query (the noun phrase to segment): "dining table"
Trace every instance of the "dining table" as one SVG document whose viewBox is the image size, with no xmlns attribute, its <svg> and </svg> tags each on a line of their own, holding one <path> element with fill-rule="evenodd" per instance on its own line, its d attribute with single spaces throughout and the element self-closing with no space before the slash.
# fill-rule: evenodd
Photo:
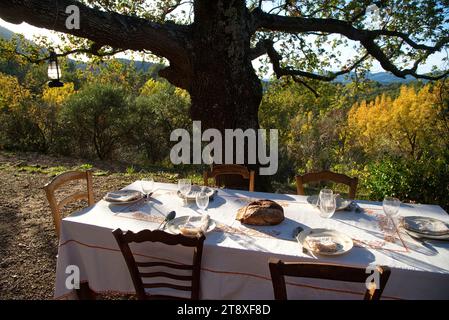
<svg viewBox="0 0 449 320">
<path fill-rule="evenodd" d="M 411 237 L 400 227 L 396 225 L 393 234 L 387 227 L 387 218 L 380 202 L 356 200 L 354 209 L 337 211 L 329 218 L 320 217 L 319 210 L 309 202 L 307 196 L 289 194 L 254 192 L 218 188 L 205 211 L 199 210 L 194 201 L 184 204 L 178 193 L 176 184 L 155 182 L 151 196 L 131 204 L 119 205 L 102 200 L 89 207 L 73 213 L 62 220 L 58 252 L 54 298 L 59 299 L 71 299 L 77 297 L 73 286 L 67 285 L 70 272 L 75 265 L 79 271 L 79 282 L 87 284 L 91 291 L 101 294 L 124 295 L 135 293 L 133 283 L 124 258 L 112 233 L 117 228 L 135 232 L 158 229 L 169 212 L 176 211 L 176 217 L 208 215 L 215 223 L 215 228 L 207 232 L 202 255 L 200 294 L 200 299 L 225 300 L 267 300 L 274 299 L 273 289 L 268 262 L 271 257 L 291 262 L 316 262 L 363 268 L 374 266 L 386 266 L 390 268 L 391 274 L 382 296 L 384 300 L 417 299 L 449 299 L 449 241 L 433 240 L 421 240 Z M 365 284 L 287 277 L 286 282 L 288 299 L 362 299 L 366 290 Z M 350 237 L 353 243 L 352 249 L 342 255 L 330 256 L 313 254 L 302 250 L 293 232 L 298 226 L 303 229 L 320 228 L 336 230 Z M 237 211 L 248 203 L 261 199 L 273 200 L 283 207 L 284 219 L 280 224 L 269 226 L 257 226 L 244 224 L 236 219 Z M 150 261 L 163 261 L 175 263 L 191 263 L 192 256 L 189 248 L 144 242 L 134 244 L 131 248 L 134 256 Z M 449 215 L 439 206 L 435 205 L 402 203 L 399 209 L 399 217 L 418 216 L 436 218 L 449 224 Z M 140 181 L 136 181 L 123 189 L 142 191 Z"/>
</svg>

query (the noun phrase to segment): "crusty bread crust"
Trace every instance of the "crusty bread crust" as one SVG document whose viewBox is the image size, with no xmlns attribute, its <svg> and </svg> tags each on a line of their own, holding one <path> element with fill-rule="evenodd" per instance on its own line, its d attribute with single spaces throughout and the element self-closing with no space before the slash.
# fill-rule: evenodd
<svg viewBox="0 0 449 320">
<path fill-rule="evenodd" d="M 273 201 L 269 200 L 257 200 L 239 209 L 237 213 L 236 220 L 237 220 L 245 224 L 256 225 L 276 225 L 280 223 L 284 220 L 284 215 L 283 208 L 277 203 Z"/>
</svg>

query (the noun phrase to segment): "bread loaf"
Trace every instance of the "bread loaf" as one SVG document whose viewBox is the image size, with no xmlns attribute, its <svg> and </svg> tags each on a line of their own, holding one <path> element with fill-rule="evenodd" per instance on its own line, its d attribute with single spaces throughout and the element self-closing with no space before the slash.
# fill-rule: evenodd
<svg viewBox="0 0 449 320">
<path fill-rule="evenodd" d="M 269 200 L 257 200 L 239 209 L 237 213 L 236 220 L 240 221 L 241 223 L 253 225 L 276 225 L 280 223 L 284 220 L 284 214 L 283 209 L 280 205 L 273 201 Z"/>
</svg>

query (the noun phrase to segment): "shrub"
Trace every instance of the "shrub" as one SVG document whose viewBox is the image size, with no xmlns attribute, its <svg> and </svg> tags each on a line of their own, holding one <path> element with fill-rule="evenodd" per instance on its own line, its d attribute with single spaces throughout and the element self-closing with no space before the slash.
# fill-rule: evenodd
<svg viewBox="0 0 449 320">
<path fill-rule="evenodd" d="M 367 165 L 367 175 L 363 182 L 370 195 L 370 199 L 381 201 L 385 195 L 395 196 L 404 201 L 409 201 L 432 204 L 438 204 L 447 210 L 449 207 L 449 156 L 445 155 L 439 158 L 435 158 L 427 154 L 419 160 L 415 161 L 402 158 L 390 158 Z"/>
<path fill-rule="evenodd" d="M 143 87 L 141 95 L 135 101 L 136 112 L 132 116 L 134 125 L 132 139 L 128 144 L 133 145 L 145 160 L 145 162 L 156 163 L 161 163 L 165 160 L 169 159 L 170 149 L 173 144 L 170 140 L 170 135 L 172 131 L 178 128 L 183 128 L 187 129 L 191 128 L 191 124 L 188 112 L 190 101 L 188 94 L 184 91 L 176 88 L 164 82 L 151 80 Z"/>
<path fill-rule="evenodd" d="M 129 101 L 127 100 L 124 89 L 115 85 L 105 84 L 90 84 L 82 89 L 77 93 L 69 97 L 61 113 L 61 122 L 64 126 L 65 136 L 70 135 L 71 139 L 79 149 L 77 151 L 83 155 L 95 153 L 101 160 L 111 158 L 114 152 L 132 128 L 130 121 L 130 115 L 132 112 Z"/>
<path fill-rule="evenodd" d="M 7 149 L 46 151 L 46 145 L 45 136 L 43 136 L 36 120 L 36 113 L 40 105 L 34 100 L 30 91 L 21 85 L 15 77 L 0 73 L 0 147 Z"/>
</svg>

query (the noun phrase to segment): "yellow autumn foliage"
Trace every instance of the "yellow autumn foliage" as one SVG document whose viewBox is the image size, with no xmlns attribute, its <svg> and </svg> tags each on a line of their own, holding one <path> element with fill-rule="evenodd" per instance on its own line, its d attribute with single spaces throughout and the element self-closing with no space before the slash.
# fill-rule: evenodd
<svg viewBox="0 0 449 320">
<path fill-rule="evenodd" d="M 0 73 L 0 109 L 6 109 L 15 110 L 19 108 L 22 103 L 32 98 L 30 91 L 20 85 L 17 78 L 6 74 Z"/>
<path fill-rule="evenodd" d="M 175 90 L 175 94 L 184 100 L 188 102 L 190 101 L 190 94 L 186 90 L 176 87 Z"/>
<path fill-rule="evenodd" d="M 390 152 L 393 150 L 398 150 L 402 153 L 415 157 L 421 146 L 427 143 L 432 135 L 432 129 L 436 120 L 436 114 L 434 106 L 435 100 L 434 94 L 430 92 L 430 85 L 426 85 L 417 92 L 412 86 L 402 86 L 398 97 L 393 100 L 385 95 L 379 96 L 373 101 L 368 103 L 364 101 L 354 104 L 348 114 L 348 126 L 354 140 L 368 153 L 377 153 L 380 151 Z"/>
<path fill-rule="evenodd" d="M 157 81 L 153 79 L 150 79 L 142 86 L 141 91 L 141 95 L 149 96 L 167 90 L 169 86 L 169 84 L 161 81 Z"/>
<path fill-rule="evenodd" d="M 189 93 L 185 90 L 177 87 L 174 87 L 167 82 L 165 81 L 158 81 L 153 79 L 149 79 L 142 87 L 140 93 L 141 95 L 145 96 L 149 96 L 163 92 L 171 92 L 172 87 L 174 89 L 173 93 L 180 98 L 186 101 L 189 101 L 190 97 Z"/>
<path fill-rule="evenodd" d="M 74 84 L 72 83 L 65 83 L 63 87 L 59 88 L 54 88 L 46 87 L 43 92 L 42 97 L 43 100 L 49 104 L 51 104 L 60 107 L 66 99 L 75 93 Z"/>
</svg>

